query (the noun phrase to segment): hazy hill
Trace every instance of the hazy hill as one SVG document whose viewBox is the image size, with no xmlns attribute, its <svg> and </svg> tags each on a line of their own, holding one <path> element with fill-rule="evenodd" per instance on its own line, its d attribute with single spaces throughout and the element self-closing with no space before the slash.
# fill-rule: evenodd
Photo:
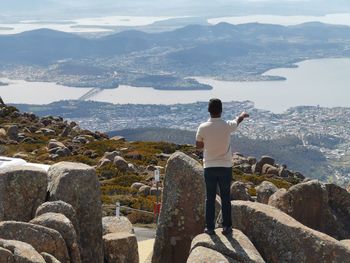
<svg viewBox="0 0 350 263">
<path fill-rule="evenodd" d="M 172 59 L 180 54 L 184 54 L 177 59 L 185 65 L 187 60 L 182 60 L 183 56 L 189 59 L 200 56 L 206 61 L 210 60 L 214 61 L 254 52 L 279 52 L 284 53 L 293 50 L 312 48 L 316 45 L 325 49 L 334 48 L 341 50 L 344 42 L 350 42 L 350 27 L 342 26 L 334 26 L 318 23 L 309 23 L 297 26 L 287 27 L 254 23 L 235 26 L 223 23 L 213 26 L 192 25 L 171 32 L 155 33 L 146 33 L 139 31 L 126 31 L 116 34 L 96 39 L 89 39 L 68 33 L 45 29 L 36 30 L 13 35 L 0 36 L 0 55 L 3 63 L 25 63 L 32 64 L 51 63 L 59 59 L 74 58 L 81 58 L 127 54 L 137 51 L 143 51 L 159 47 L 171 49 L 167 57 Z"/>
</svg>

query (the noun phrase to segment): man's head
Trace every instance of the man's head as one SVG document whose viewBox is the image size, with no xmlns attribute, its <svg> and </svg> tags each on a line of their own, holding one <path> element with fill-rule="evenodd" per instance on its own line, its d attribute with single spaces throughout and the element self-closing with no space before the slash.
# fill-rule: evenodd
<svg viewBox="0 0 350 263">
<path fill-rule="evenodd" d="M 212 99 L 210 99 L 208 105 L 208 112 L 209 112 L 211 117 L 217 117 L 215 118 L 221 117 L 222 111 L 222 103 L 220 99 L 214 98 Z"/>
</svg>

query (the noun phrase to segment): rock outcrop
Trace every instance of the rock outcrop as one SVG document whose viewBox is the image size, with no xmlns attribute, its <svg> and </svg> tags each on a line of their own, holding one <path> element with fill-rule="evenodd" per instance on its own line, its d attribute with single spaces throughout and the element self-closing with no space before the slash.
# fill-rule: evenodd
<svg viewBox="0 0 350 263">
<path fill-rule="evenodd" d="M 136 236 L 133 234 L 123 232 L 121 233 L 114 233 L 108 234 L 103 236 L 104 252 L 104 259 L 106 263 L 139 263 L 138 247 L 137 243 Z"/>
<path fill-rule="evenodd" d="M 327 225 L 330 227 L 333 227 L 333 230 L 328 233 L 339 240 L 344 239 L 350 239 L 350 193 L 344 189 L 334 184 L 325 184 L 328 195 L 328 203 L 331 215 L 332 213 L 331 219 Z"/>
<path fill-rule="evenodd" d="M 123 171 L 127 171 L 129 167 L 127 162 L 124 158 L 120 156 L 116 156 L 113 161 L 113 164 L 119 169 L 117 170 Z"/>
<path fill-rule="evenodd" d="M 122 217 L 124 216 L 119 217 L 113 216 L 102 217 L 103 236 L 104 235 L 112 233 L 118 233 L 122 232 L 129 233 L 133 233 L 133 227 L 131 223 L 128 219 L 127 217 Z"/>
<path fill-rule="evenodd" d="M 272 195 L 279 190 L 278 189 L 273 183 L 267 181 L 263 181 L 259 186 L 255 187 L 256 191 L 257 199 L 257 201 L 261 203 L 268 204 L 269 199 L 271 195 Z"/>
<path fill-rule="evenodd" d="M 160 214 L 157 228 L 153 254 L 152 259 L 152 263 L 160 263 L 165 262 L 169 263 L 178 262 L 186 262 L 189 255 L 190 248 L 192 239 L 203 231 L 205 223 L 204 218 L 205 209 L 204 205 L 205 201 L 205 186 L 203 178 L 203 168 L 198 162 L 181 152 L 176 152 L 168 159 L 164 181 L 163 196 L 163 204 Z"/>
<path fill-rule="evenodd" d="M 62 214 L 68 218 L 72 223 L 78 239 L 78 244 L 80 235 L 79 226 L 77 218 L 76 212 L 72 206 L 72 205 L 62 201 L 53 201 L 51 202 L 46 202 L 40 205 L 37 209 L 35 214 L 35 218 L 43 214 L 48 213 L 57 213 Z"/>
<path fill-rule="evenodd" d="M 350 226 L 348 222 L 350 221 L 350 194 L 345 190 L 333 184 L 324 185 L 316 180 L 313 180 L 293 186 L 287 191 L 277 197 L 273 196 L 274 200 L 269 202 L 269 204 L 288 214 L 303 224 L 309 227 L 332 236 L 340 240 L 350 238 Z"/>
<path fill-rule="evenodd" d="M 11 220 L 23 221 L 27 222 L 32 219 L 38 206 L 45 201 L 48 183 L 47 178 L 47 173 L 43 170 L 39 168 L 27 166 L 15 166 L 13 167 L 8 167 L 1 169 L 0 174 L 0 221 Z"/>
<path fill-rule="evenodd" d="M 268 156 L 262 156 L 260 160 L 255 164 L 252 167 L 252 172 L 258 174 L 262 173 L 262 169 L 265 164 L 268 164 L 273 166 L 275 164 L 275 160 L 272 157 Z"/>
<path fill-rule="evenodd" d="M 28 223 L 11 221 L 4 221 L 0 223 L 0 238 L 4 239 L 21 241 L 29 244 L 34 247 L 37 252 L 46 252 L 53 255 L 56 258 L 63 263 L 69 263 L 70 261 L 67 249 L 66 244 L 60 233 L 55 230 L 45 227 Z"/>
<path fill-rule="evenodd" d="M 56 201 L 61 200 L 72 205 L 76 212 L 79 225 L 80 233 L 81 258 L 83 263 L 88 263 L 92 262 L 103 263 L 102 223 L 102 207 L 100 199 L 101 194 L 98 179 L 95 171 L 93 168 L 83 164 L 63 162 L 51 166 L 48 172 L 49 180 L 49 185 L 48 189 L 50 194 L 50 201 Z"/>
<path fill-rule="evenodd" d="M 249 239 L 240 231 L 236 229 L 233 229 L 233 234 L 229 236 L 225 236 L 221 233 L 222 229 L 218 229 L 215 231 L 217 235 L 211 236 L 204 234 L 199 235 L 193 239 L 191 246 L 191 251 L 187 263 L 217 262 L 242 262 L 261 263 L 265 262 L 264 260 Z"/>
<path fill-rule="evenodd" d="M 43 253 L 40 253 L 43 258 L 44 258 L 46 263 L 60 263 L 60 261 L 58 260 L 53 256 L 52 255 L 45 252 L 41 252 Z"/>
<path fill-rule="evenodd" d="M 231 200 L 240 200 L 253 201 L 252 197 L 249 195 L 247 187 L 245 183 L 239 181 L 235 181 L 231 186 L 230 191 Z"/>
<path fill-rule="evenodd" d="M 267 205 L 245 201 L 232 201 L 232 219 L 234 227 L 240 230 L 251 240 L 266 262 L 276 263 L 283 262 L 306 262 L 310 263 L 327 262 L 347 262 L 350 257 L 350 250 L 337 240 L 327 235 L 309 228 L 303 225 L 288 215 L 273 207 Z"/>
<path fill-rule="evenodd" d="M 0 262 L 3 263 L 46 263 L 43 257 L 30 245 L 21 241 L 11 240 L 0 239 Z"/>
<path fill-rule="evenodd" d="M 77 237 L 74 227 L 71 221 L 67 217 L 62 214 L 58 213 L 46 213 L 37 217 L 30 221 L 30 223 L 43 226 L 49 228 L 53 229 L 59 232 L 62 236 L 65 241 L 68 251 L 70 258 L 71 263 L 81 263 L 80 252 Z"/>
</svg>

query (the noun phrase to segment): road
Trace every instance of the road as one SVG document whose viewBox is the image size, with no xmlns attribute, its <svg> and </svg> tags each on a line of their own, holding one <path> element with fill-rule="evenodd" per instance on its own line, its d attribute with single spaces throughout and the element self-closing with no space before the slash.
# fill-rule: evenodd
<svg viewBox="0 0 350 263">
<path fill-rule="evenodd" d="M 135 234 L 138 242 L 151 239 L 154 239 L 155 237 L 156 230 L 151 228 L 134 227 Z"/>
</svg>

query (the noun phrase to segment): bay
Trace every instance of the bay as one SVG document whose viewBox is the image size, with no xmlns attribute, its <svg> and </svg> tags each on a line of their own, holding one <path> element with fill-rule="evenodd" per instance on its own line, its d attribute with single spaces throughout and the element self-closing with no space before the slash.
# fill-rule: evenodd
<svg viewBox="0 0 350 263">
<path fill-rule="evenodd" d="M 280 113 L 291 107 L 303 105 L 319 105 L 325 107 L 350 107 L 350 58 L 334 58 L 328 59 L 308 60 L 298 63 L 296 68 L 281 68 L 268 71 L 263 74 L 286 77 L 285 81 L 265 81 L 245 82 L 223 81 L 210 77 L 195 77 L 200 82 L 213 86 L 212 90 L 181 91 L 171 90 L 173 91 L 157 90 L 146 87 L 134 87 L 122 85 L 115 89 L 103 90 L 89 98 L 89 100 L 123 104 L 131 103 L 136 104 L 162 104 L 191 103 L 199 101 L 206 101 L 214 97 L 220 98 L 224 101 L 242 101 L 249 100 L 255 102 L 255 107 Z M 7 103 L 20 103 L 43 104 L 66 99 L 78 99 L 92 88 L 71 88 L 45 82 L 29 82 L 0 79 L 3 82 L 10 84 L 6 86 L 0 86 L 0 94 Z"/>
</svg>

